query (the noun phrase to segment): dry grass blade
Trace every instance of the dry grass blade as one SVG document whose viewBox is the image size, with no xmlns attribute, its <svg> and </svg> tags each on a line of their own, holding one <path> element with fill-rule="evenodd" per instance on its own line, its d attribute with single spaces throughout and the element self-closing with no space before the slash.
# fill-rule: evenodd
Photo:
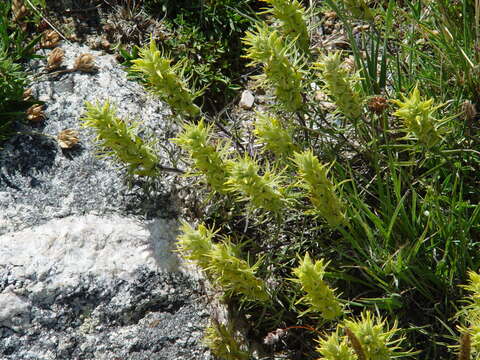
<svg viewBox="0 0 480 360">
<path fill-rule="evenodd" d="M 358 360 L 366 360 L 366 357 L 360 342 L 356 336 L 349 328 L 345 328 L 345 332 L 350 342 L 350 343 L 358 358 Z"/>
<path fill-rule="evenodd" d="M 470 334 L 466 333 L 461 334 L 460 343 L 460 351 L 458 356 L 458 360 L 470 360 L 471 358 L 471 341 Z"/>
</svg>

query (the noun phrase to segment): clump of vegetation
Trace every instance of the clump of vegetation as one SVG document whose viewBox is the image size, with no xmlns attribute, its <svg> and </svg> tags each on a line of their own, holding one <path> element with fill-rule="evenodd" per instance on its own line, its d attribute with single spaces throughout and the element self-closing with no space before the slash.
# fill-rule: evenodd
<svg viewBox="0 0 480 360">
<path fill-rule="evenodd" d="M 263 112 L 253 114 L 254 126 L 233 132 L 226 118 L 211 119 L 199 110 L 195 117 L 184 117 L 183 129 L 175 140 L 185 151 L 191 170 L 205 186 L 205 201 L 212 205 L 197 229 L 185 224 L 178 239 L 180 252 L 203 269 L 214 285 L 226 293 L 225 300 L 239 307 L 252 337 L 258 339 L 273 333 L 283 333 L 282 342 L 267 341 L 265 353 L 287 351 L 291 359 L 387 359 L 394 358 L 452 359 L 457 348 L 462 360 L 478 353 L 478 333 L 477 274 L 479 266 L 480 198 L 478 191 L 480 160 L 476 107 L 478 103 L 478 56 L 480 6 L 471 1 L 405 2 L 342 1 L 326 0 L 320 9 L 305 9 L 296 1 L 266 1 L 268 17 L 243 34 L 244 55 L 259 72 L 254 75 L 258 86 L 274 97 Z M 342 52 L 334 50 L 317 54 L 308 46 L 314 44 L 307 23 L 311 10 L 328 13 L 347 36 Z M 461 336 L 455 335 L 455 303 L 464 297 L 458 285 L 468 282 L 466 290 L 473 292 L 470 303 L 458 316 Z M 179 115 L 185 104 L 173 100 L 170 104 Z M 209 9 L 220 9 L 224 2 L 208 2 Z M 172 68 L 171 77 L 182 76 L 178 68 Z"/>
<path fill-rule="evenodd" d="M 30 5 L 41 8 L 45 5 L 43 0 L 33 0 L 29 3 L 18 0 L 5 0 L 0 5 L 0 141 L 7 138 L 11 129 L 13 122 L 26 117 L 24 110 L 26 110 L 31 104 L 25 102 L 23 94 L 29 83 L 27 74 L 24 70 L 23 63 L 27 60 L 33 57 L 33 47 L 39 41 L 39 37 L 31 37 L 29 27 L 38 22 L 39 16 Z"/>
<path fill-rule="evenodd" d="M 159 40 L 159 45 L 175 62 L 184 61 L 186 75 L 198 89 L 205 89 L 204 94 L 199 100 L 203 105 L 204 111 L 218 111 L 231 101 L 242 84 L 241 78 L 245 70 L 246 61 L 241 58 L 242 50 L 241 39 L 246 31 L 255 21 L 256 14 L 255 10 L 264 4 L 257 0 L 223 0 L 194 2 L 190 1 L 183 1 L 156 0 L 146 2 L 146 8 L 152 16 L 160 18 L 165 29 L 164 33 Z"/>
</svg>

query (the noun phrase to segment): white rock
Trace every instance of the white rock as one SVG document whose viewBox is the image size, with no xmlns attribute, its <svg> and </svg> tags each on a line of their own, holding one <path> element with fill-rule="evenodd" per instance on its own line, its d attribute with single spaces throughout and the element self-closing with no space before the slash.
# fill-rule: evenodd
<svg viewBox="0 0 480 360">
<path fill-rule="evenodd" d="M 247 90 L 244 90 L 242 93 L 240 103 L 239 101 L 239 106 L 244 109 L 251 109 L 253 105 L 255 98 L 251 91 Z"/>
<path fill-rule="evenodd" d="M 22 274 L 25 278 L 34 275 L 40 278 L 46 277 L 50 278 L 49 287 L 74 285 L 77 277 L 86 273 L 102 276 L 115 276 L 126 279 L 141 265 L 146 266 L 153 270 L 175 271 L 177 267 L 177 258 L 170 250 L 175 239 L 177 222 L 173 220 L 157 219 L 147 227 L 142 226 L 133 219 L 119 216 L 103 217 L 89 215 L 81 217 L 75 216 L 51 221 L 43 225 L 13 233 L 0 236 L 0 265 L 12 265 L 23 269 Z"/>
</svg>

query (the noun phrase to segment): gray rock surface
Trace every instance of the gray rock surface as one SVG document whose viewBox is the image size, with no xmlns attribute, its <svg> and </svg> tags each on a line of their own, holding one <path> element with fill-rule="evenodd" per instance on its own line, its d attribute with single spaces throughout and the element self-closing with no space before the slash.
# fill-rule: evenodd
<svg viewBox="0 0 480 360">
<path fill-rule="evenodd" d="M 65 63 L 69 68 L 80 53 L 94 53 L 98 72 L 93 74 L 73 72 L 54 77 L 40 77 L 33 86 L 34 96 L 45 102 L 45 121 L 36 127 L 29 125 L 18 125 L 19 133 L 0 148 L 0 359 L 25 360 L 70 359 L 212 359 L 201 342 L 202 333 L 209 316 L 201 281 L 179 270 L 177 257 L 171 251 L 177 229 L 177 221 L 171 217 L 175 212 L 168 190 L 175 185 L 175 176 L 167 174 L 155 183 L 145 183 L 134 180 L 128 186 L 123 170 L 109 159 L 96 157 L 94 132 L 79 128 L 79 118 L 84 111 L 84 101 L 107 100 L 117 105 L 121 117 L 137 118 L 143 121 L 143 128 L 155 136 L 166 152 L 175 152 L 167 140 L 175 135 L 176 128 L 163 105 L 144 91 L 140 85 L 127 79 L 126 74 L 110 55 L 103 55 L 75 44 L 64 44 Z M 66 128 L 80 130 L 81 145 L 73 150 L 62 151 L 53 137 Z M 43 70 L 45 59 L 31 63 L 32 68 L 38 75 Z M 165 155 L 165 166 L 176 166 L 169 161 Z"/>
<path fill-rule="evenodd" d="M 202 332 L 209 315 L 200 299 L 200 285 L 177 270 L 177 259 L 168 248 L 176 237 L 176 221 L 159 219 L 148 222 L 143 226 L 139 223 L 119 216 L 103 217 L 90 215 L 54 220 L 34 228 L 0 236 L 0 354 L 2 359 L 208 359 L 209 355 L 200 343 Z"/>
</svg>

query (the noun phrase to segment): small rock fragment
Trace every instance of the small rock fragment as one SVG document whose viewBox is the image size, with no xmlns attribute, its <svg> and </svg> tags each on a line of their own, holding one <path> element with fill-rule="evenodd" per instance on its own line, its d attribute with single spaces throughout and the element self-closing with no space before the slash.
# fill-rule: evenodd
<svg viewBox="0 0 480 360">
<path fill-rule="evenodd" d="M 239 106 L 244 109 L 251 109 L 253 105 L 255 98 L 251 91 L 247 90 L 244 90 L 242 93 L 240 103 L 239 101 Z"/>
</svg>

